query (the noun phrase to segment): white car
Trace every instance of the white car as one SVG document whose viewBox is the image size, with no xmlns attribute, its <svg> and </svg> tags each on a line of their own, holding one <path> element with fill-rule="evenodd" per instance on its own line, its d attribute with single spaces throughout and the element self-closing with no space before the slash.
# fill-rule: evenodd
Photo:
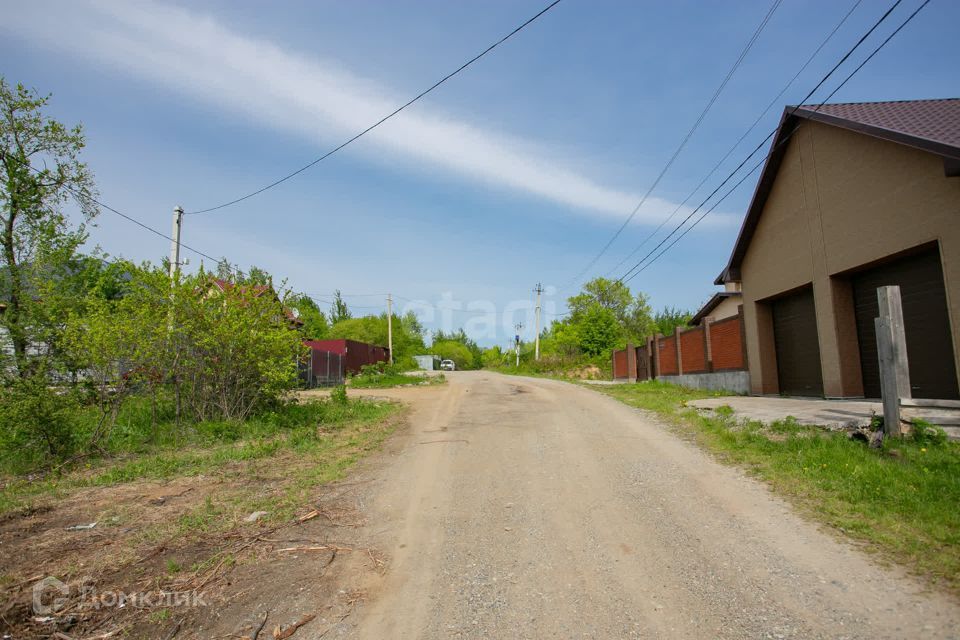
<svg viewBox="0 0 960 640">
<path fill-rule="evenodd" d="M 455 361 L 448 359 L 442 360 L 439 368 L 444 371 L 454 371 L 456 368 Z"/>
</svg>

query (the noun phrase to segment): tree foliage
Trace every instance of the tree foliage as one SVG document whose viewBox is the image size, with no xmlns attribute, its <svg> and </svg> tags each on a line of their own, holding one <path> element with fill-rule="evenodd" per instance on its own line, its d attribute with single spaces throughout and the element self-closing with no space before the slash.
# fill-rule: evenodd
<svg viewBox="0 0 960 640">
<path fill-rule="evenodd" d="M 422 325 L 413 312 L 409 312 L 403 316 L 393 315 L 392 322 L 393 344 L 393 361 L 403 368 L 413 368 L 415 364 L 412 357 L 426 352 L 424 344 L 424 331 Z M 385 312 L 378 315 L 342 319 L 331 326 L 327 336 L 333 339 L 349 339 L 387 347 L 388 340 L 387 316 Z"/>
<path fill-rule="evenodd" d="M 554 321 L 541 335 L 541 354 L 555 360 L 565 362 L 573 366 L 584 360 L 590 360 L 605 365 L 611 350 L 622 347 L 627 343 L 641 344 L 649 336 L 657 332 L 664 333 L 667 327 L 670 333 L 677 324 L 686 324 L 691 314 L 671 308 L 654 314 L 649 303 L 648 297 L 642 293 L 634 294 L 623 282 L 602 278 L 597 278 L 586 283 L 580 293 L 568 298 L 569 313 L 566 318 Z M 527 350 L 523 349 L 520 358 L 527 357 Z"/>
<path fill-rule="evenodd" d="M 89 222 L 97 213 L 94 183 L 89 168 L 78 159 L 85 142 L 81 126 L 68 127 L 44 114 L 49 98 L 19 84 L 13 88 L 0 76 L 0 274 L 3 298 L 7 308 L 0 318 L 0 324 L 6 331 L 12 344 L 15 370 L 20 377 L 31 376 L 31 360 L 27 355 L 29 344 L 49 343 L 57 327 L 50 324 L 50 313 L 43 314 L 43 283 L 68 275 L 67 269 L 78 248 L 86 238 L 85 226 L 72 227 L 62 208 L 71 196 L 75 198 L 84 217 Z"/>
<path fill-rule="evenodd" d="M 330 321 L 333 326 L 341 322 L 352 318 L 352 314 L 342 296 L 341 291 L 337 289 L 334 295 L 334 300 L 331 306 L 330 317 Z"/>
<path fill-rule="evenodd" d="M 329 334 L 330 326 L 326 316 L 313 299 L 305 294 L 299 294 L 291 297 L 290 303 L 291 308 L 295 310 L 303 324 L 301 331 L 306 339 L 317 340 L 326 338 Z"/>
<path fill-rule="evenodd" d="M 656 332 L 663 335 L 673 335 L 676 327 L 684 327 L 688 326 L 693 314 L 689 311 L 678 309 L 671 307 L 664 307 L 664 309 L 656 313 L 653 319 Z"/>
<path fill-rule="evenodd" d="M 454 361 L 459 369 L 475 369 L 483 366 L 483 351 L 473 339 L 469 338 L 463 328 L 447 334 L 440 330 L 435 332 L 432 339 L 431 352 L 443 359 L 450 359 Z"/>
</svg>

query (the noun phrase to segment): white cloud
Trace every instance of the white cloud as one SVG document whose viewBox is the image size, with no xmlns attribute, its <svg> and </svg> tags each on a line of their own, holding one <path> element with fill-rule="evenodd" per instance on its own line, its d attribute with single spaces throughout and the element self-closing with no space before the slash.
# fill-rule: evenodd
<svg viewBox="0 0 960 640">
<path fill-rule="evenodd" d="M 375 122 L 405 100 L 401 94 L 351 74 L 334 62 L 308 57 L 230 30 L 209 16 L 153 2 L 110 2 L 91 0 L 66 4 L 31 3 L 6 12 L 3 27 L 14 33 L 156 82 L 172 91 L 240 115 L 269 128 L 315 141 L 322 150 Z M 413 162 L 446 170 L 463 178 L 538 196 L 583 212 L 621 220 L 640 200 L 637 194 L 604 186 L 568 167 L 532 142 L 481 129 L 419 104 L 370 133 L 359 149 L 377 160 L 388 156 L 392 164 Z M 674 203 L 651 197 L 637 217 L 637 222 L 658 222 L 675 209 Z"/>
</svg>

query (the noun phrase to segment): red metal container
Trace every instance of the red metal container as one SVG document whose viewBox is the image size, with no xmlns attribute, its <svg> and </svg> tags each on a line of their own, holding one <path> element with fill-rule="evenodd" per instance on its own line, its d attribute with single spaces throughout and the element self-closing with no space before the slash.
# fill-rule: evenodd
<svg viewBox="0 0 960 640">
<path fill-rule="evenodd" d="M 312 349 L 320 351 L 326 351 L 343 355 L 344 374 L 354 374 L 359 373 L 362 366 L 375 363 L 388 361 L 389 350 L 383 347 L 356 341 L 344 339 L 336 339 L 332 340 L 309 340 L 303 342 Z"/>
</svg>

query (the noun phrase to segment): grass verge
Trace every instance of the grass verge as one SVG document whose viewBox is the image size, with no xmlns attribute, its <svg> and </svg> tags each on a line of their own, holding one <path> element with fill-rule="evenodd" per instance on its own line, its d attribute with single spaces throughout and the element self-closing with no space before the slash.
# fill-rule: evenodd
<svg viewBox="0 0 960 640">
<path fill-rule="evenodd" d="M 38 575 L 52 575 L 68 583 L 83 579 L 104 593 L 146 584 L 170 592 L 206 589 L 215 598 L 226 598 L 231 589 L 227 574 L 237 565 L 257 562 L 271 541 L 259 537 L 294 526 L 309 512 L 318 518 L 305 526 L 315 525 L 311 535 L 324 530 L 317 509 L 331 509 L 326 518 L 352 517 L 350 502 L 322 486 L 340 479 L 362 458 L 379 448 L 402 422 L 403 406 L 397 403 L 344 397 L 290 404 L 238 424 L 198 424 L 180 432 L 180 444 L 165 444 L 92 460 L 44 477 L 5 477 L 0 489 L 0 536 L 6 552 L 0 559 L 0 590 L 6 601 L 0 629 L 16 637 L 47 637 L 60 623 L 74 625 L 61 617 L 38 619 L 32 615 L 30 587 Z M 85 613 L 69 637 L 83 637 L 109 623 L 120 630 L 136 623 L 128 637 L 170 637 L 168 616 L 161 610 L 105 608 Z"/>
<path fill-rule="evenodd" d="M 32 508 L 37 500 L 46 497 L 62 497 L 77 488 L 114 485 L 139 480 L 163 480 L 207 474 L 238 464 L 271 458 L 290 451 L 309 457 L 319 457 L 318 463 L 347 446 L 364 446 L 372 437 L 378 445 L 390 432 L 374 428 L 399 410 L 399 405 L 363 400 L 327 401 L 292 403 L 242 422 L 216 422 L 200 423 L 174 436 L 163 433 L 151 444 L 124 447 L 121 442 L 116 444 L 120 452 L 112 457 L 86 460 L 58 472 L 41 475 L 15 475 L 4 477 L 0 483 L 0 513 Z"/>
<path fill-rule="evenodd" d="M 592 388 L 627 404 L 658 413 L 682 434 L 716 454 L 722 460 L 744 466 L 812 517 L 864 543 L 868 550 L 878 551 L 953 592 L 960 593 L 960 481 L 960 444 L 938 441 L 927 436 L 885 442 L 881 449 L 869 449 L 865 444 L 849 439 L 846 433 L 800 425 L 790 418 L 769 425 L 734 419 L 729 408 L 722 407 L 714 415 L 703 415 L 685 404 L 690 400 L 722 395 L 653 381 L 644 383 Z"/>
<path fill-rule="evenodd" d="M 400 372 L 389 368 L 383 371 L 370 367 L 364 367 L 363 372 L 350 380 L 349 387 L 354 388 L 377 389 L 416 385 L 423 386 L 437 385 L 446 383 L 446 378 L 443 374 L 433 375 Z"/>
</svg>

